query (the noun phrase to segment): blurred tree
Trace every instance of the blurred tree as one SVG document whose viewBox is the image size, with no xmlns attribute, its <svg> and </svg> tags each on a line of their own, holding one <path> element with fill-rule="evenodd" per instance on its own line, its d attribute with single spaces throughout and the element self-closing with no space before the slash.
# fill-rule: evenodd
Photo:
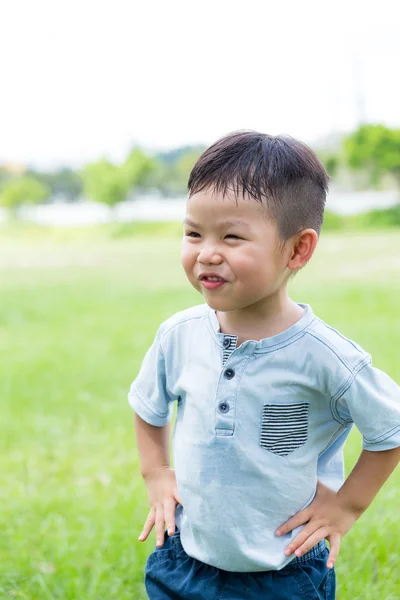
<svg viewBox="0 0 400 600">
<path fill-rule="evenodd" d="M 149 176 L 156 170 L 156 163 L 155 159 L 148 156 L 139 148 L 134 148 L 128 155 L 125 161 L 121 167 L 122 172 L 122 176 L 125 180 L 127 190 L 131 191 L 138 187 L 145 187 L 149 180 Z"/>
<path fill-rule="evenodd" d="M 113 206 L 125 200 L 128 192 L 129 187 L 127 181 L 126 175 L 120 167 L 113 164 L 104 158 L 96 162 L 86 165 L 83 169 L 82 174 L 84 193 L 95 202 L 103 203 L 109 206 Z"/>
<path fill-rule="evenodd" d="M 0 205 L 8 209 L 11 215 L 16 216 L 17 214 L 17 209 L 24 204 L 36 204 L 42 202 L 50 196 L 51 192 L 50 188 L 31 176 L 26 175 L 19 177 L 15 177 L 7 180 L 2 185 L 0 191 Z"/>
<path fill-rule="evenodd" d="M 206 147 L 202 145 L 186 145 L 170 150 L 158 153 L 156 156 L 156 158 L 172 167 L 182 156 L 187 155 L 193 153 L 197 153 L 198 157 L 206 148 Z"/>
<path fill-rule="evenodd" d="M 330 177 L 335 178 L 337 175 L 340 165 L 340 158 L 339 153 L 327 150 L 317 150 L 316 153 L 318 157 L 321 161 L 325 167 Z"/>
<path fill-rule="evenodd" d="M 330 177 L 335 178 L 337 174 L 339 166 L 339 159 L 338 155 L 334 155 L 330 154 L 332 155 L 327 156 L 324 162 L 327 171 Z"/>
<path fill-rule="evenodd" d="M 82 179 L 79 172 L 67 167 L 64 167 L 54 172 L 47 173 L 31 170 L 27 171 L 29 175 L 33 176 L 44 184 L 50 187 L 52 195 L 60 195 L 66 198 L 67 200 L 72 201 L 78 198 L 82 195 L 83 187 Z"/>
<path fill-rule="evenodd" d="M 155 161 L 156 167 L 151 177 L 151 184 L 155 187 L 165 196 L 185 195 L 187 191 L 187 183 L 190 171 L 197 159 L 204 150 L 204 146 L 195 145 L 197 146 L 185 146 L 166 152 L 159 153 L 155 157 Z"/>
<path fill-rule="evenodd" d="M 164 163 L 159 164 L 157 174 L 158 177 L 157 186 L 167 194 L 173 196 L 186 194 L 189 175 L 191 170 L 201 153 L 201 150 L 193 148 L 195 149 L 189 149 L 184 153 L 180 153 L 174 164 Z"/>
<path fill-rule="evenodd" d="M 150 175 L 156 168 L 155 160 L 147 156 L 143 151 L 138 148 L 134 148 L 129 154 L 122 165 L 116 165 L 105 159 L 102 159 L 94 163 L 86 165 L 82 171 L 84 194 L 96 202 L 100 202 L 112 207 L 126 200 L 129 192 L 140 186 L 144 187 Z"/>
<path fill-rule="evenodd" d="M 154 169 L 151 174 L 149 178 L 146 182 L 146 186 L 157 190 L 163 196 L 167 197 L 174 194 L 174 193 L 171 187 L 172 173 L 172 167 L 162 160 L 154 157 Z"/>
<path fill-rule="evenodd" d="M 382 176 L 388 173 L 392 176 L 398 188 L 400 189 L 400 129 L 391 129 L 379 124 L 366 124 L 360 126 L 357 130 L 344 139 L 344 148 L 349 166 L 356 170 L 367 166 L 370 175 L 371 183 L 375 186 Z"/>
<path fill-rule="evenodd" d="M 180 157 L 175 164 L 175 168 L 174 169 L 177 176 L 178 181 L 183 183 L 184 185 L 185 192 L 187 188 L 187 184 L 191 170 L 199 157 L 201 152 L 197 149 L 193 149 Z"/>
</svg>

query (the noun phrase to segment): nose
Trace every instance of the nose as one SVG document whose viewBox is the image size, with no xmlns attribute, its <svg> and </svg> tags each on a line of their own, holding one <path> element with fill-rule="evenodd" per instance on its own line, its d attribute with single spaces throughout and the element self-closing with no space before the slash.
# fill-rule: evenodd
<svg viewBox="0 0 400 600">
<path fill-rule="evenodd" d="M 197 262 L 204 264 L 219 264 L 224 261 L 215 244 L 207 243 L 202 246 L 199 253 L 197 258 Z"/>
</svg>

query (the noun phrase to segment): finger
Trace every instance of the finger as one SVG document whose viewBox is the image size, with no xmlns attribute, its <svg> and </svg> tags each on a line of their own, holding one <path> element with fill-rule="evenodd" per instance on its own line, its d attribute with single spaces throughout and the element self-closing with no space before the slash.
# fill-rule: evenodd
<svg viewBox="0 0 400 600">
<path fill-rule="evenodd" d="M 310 520 L 312 512 L 308 508 L 301 511 L 287 521 L 278 528 L 275 533 L 279 536 L 285 534 L 302 525 L 306 523 Z"/>
<path fill-rule="evenodd" d="M 339 534 L 332 534 L 332 535 L 328 537 L 328 539 L 330 546 L 330 550 L 327 563 L 327 567 L 331 569 L 331 568 L 335 567 L 334 566 L 339 552 L 341 540 Z"/>
<path fill-rule="evenodd" d="M 183 506 L 183 504 L 180 497 L 177 488 L 174 495 L 177 502 L 178 503 Z"/>
<path fill-rule="evenodd" d="M 161 547 L 164 543 L 164 525 L 165 523 L 164 510 L 162 505 L 158 505 L 156 512 L 156 519 L 155 523 L 156 531 L 156 543 L 157 547 Z"/>
<path fill-rule="evenodd" d="M 147 518 L 143 528 L 143 530 L 138 539 L 142 541 L 146 540 L 154 525 L 155 521 L 155 509 L 156 508 L 152 507 Z"/>
<path fill-rule="evenodd" d="M 176 504 L 175 500 L 171 498 L 164 502 L 164 511 L 165 521 L 167 525 L 168 531 L 168 535 L 172 535 L 175 531 L 175 510 Z"/>
<path fill-rule="evenodd" d="M 317 544 L 317 543 L 325 538 L 327 534 L 327 530 L 325 528 L 321 527 L 314 532 L 295 552 L 296 556 L 302 556 Z"/>
<path fill-rule="evenodd" d="M 303 529 L 290 543 L 285 550 L 285 555 L 288 556 L 294 552 L 298 548 L 305 543 L 308 538 L 316 531 L 320 528 L 320 525 L 309 522 Z"/>
</svg>

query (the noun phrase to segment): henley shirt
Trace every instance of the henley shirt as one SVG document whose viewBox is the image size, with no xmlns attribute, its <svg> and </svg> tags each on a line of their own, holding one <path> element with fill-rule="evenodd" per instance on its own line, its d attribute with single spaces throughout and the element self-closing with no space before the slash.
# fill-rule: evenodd
<svg viewBox="0 0 400 600">
<path fill-rule="evenodd" d="M 313 501 L 318 480 L 337 491 L 344 482 L 343 446 L 354 423 L 362 434 L 364 450 L 381 451 L 400 446 L 400 388 L 387 374 L 372 366 L 370 354 L 315 316 L 310 306 L 301 304 L 305 314 L 292 326 L 279 334 L 257 341 L 247 340 L 238 347 L 236 335 L 221 333 L 216 313 L 208 305 L 202 304 L 179 312 L 162 323 L 129 391 L 129 402 L 136 413 L 149 424 L 164 427 L 172 418 L 173 404 L 177 400 L 177 415 L 172 439 L 173 459 L 178 489 L 182 503 L 176 506 L 176 523 L 181 532 L 181 543 L 187 554 L 205 563 L 227 571 L 250 572 L 283 569 L 295 556 L 285 557 L 284 549 L 304 526 L 278 537 L 274 534 L 278 527 Z"/>
</svg>

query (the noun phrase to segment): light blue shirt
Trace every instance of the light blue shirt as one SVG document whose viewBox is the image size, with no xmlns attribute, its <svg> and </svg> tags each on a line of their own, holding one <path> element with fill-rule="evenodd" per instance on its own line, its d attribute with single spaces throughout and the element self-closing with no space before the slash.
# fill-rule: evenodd
<svg viewBox="0 0 400 600">
<path fill-rule="evenodd" d="M 354 422 L 363 437 L 363 448 L 372 451 L 385 450 L 400 446 L 400 389 L 389 376 L 371 365 L 371 357 L 357 345 L 317 318 L 308 305 L 300 305 L 306 310 L 301 319 L 288 329 L 274 336 L 257 341 L 247 341 L 236 347 L 237 337 L 221 333 L 215 312 L 205 304 L 176 313 L 161 325 L 129 392 L 129 403 L 142 419 L 155 426 L 165 426 L 171 418 L 174 400 L 178 402 L 172 446 L 178 488 L 182 504 L 176 506 L 176 522 L 181 531 L 181 542 L 187 554 L 203 562 L 228 571 L 245 572 L 280 569 L 293 559 L 284 555 L 284 549 L 303 527 L 298 528 L 280 538 L 275 535 L 276 528 L 314 500 L 317 479 L 336 490 L 340 488 L 344 480 L 343 446 Z"/>
</svg>

